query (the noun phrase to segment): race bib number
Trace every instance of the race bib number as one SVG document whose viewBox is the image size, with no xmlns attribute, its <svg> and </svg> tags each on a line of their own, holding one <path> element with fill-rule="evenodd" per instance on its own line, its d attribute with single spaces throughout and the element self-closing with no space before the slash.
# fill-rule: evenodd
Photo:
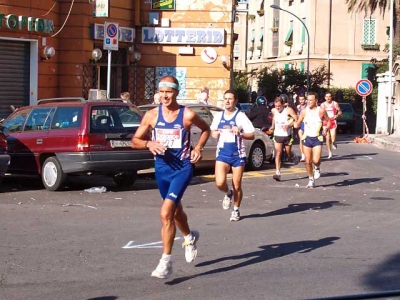
<svg viewBox="0 0 400 300">
<path fill-rule="evenodd" d="M 183 148 L 182 147 L 182 129 L 161 129 L 157 128 L 155 131 L 156 135 L 156 140 L 168 148 L 177 149 Z"/>
<path fill-rule="evenodd" d="M 231 129 L 219 129 L 219 133 L 220 133 L 219 139 L 220 143 L 233 143 L 235 142 L 235 138 L 236 136 L 233 130 Z"/>
</svg>

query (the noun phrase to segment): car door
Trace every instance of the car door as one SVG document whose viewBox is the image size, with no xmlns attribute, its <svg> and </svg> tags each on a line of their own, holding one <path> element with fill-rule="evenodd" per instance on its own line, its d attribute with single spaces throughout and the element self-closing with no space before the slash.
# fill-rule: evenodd
<svg viewBox="0 0 400 300">
<path fill-rule="evenodd" d="M 202 161 L 210 161 L 208 160 L 214 161 L 216 157 L 217 140 L 210 136 L 203 150 L 202 155 Z M 208 125 L 211 125 L 213 118 L 213 116 L 208 106 L 190 106 L 190 109 L 194 110 Z M 192 142 L 191 140 L 192 146 L 196 146 L 199 140 L 201 134 L 201 130 L 196 126 L 192 126 L 191 133 Z"/>
<path fill-rule="evenodd" d="M 49 117 L 52 107 L 34 107 L 31 111 L 27 118 L 22 131 L 19 134 L 19 140 L 23 146 L 19 148 L 15 154 L 19 157 L 24 167 L 25 172 L 34 173 L 40 172 L 40 165 L 39 158 L 41 154 L 46 152 L 48 132 L 50 125 L 50 119 Z"/>
<path fill-rule="evenodd" d="M 11 158 L 10 163 L 8 170 L 10 172 L 19 172 L 24 169 L 24 163 L 19 158 L 19 153 L 26 147 L 20 139 L 20 135 L 23 129 L 24 124 L 27 117 L 31 110 L 30 108 L 23 108 L 19 109 L 9 116 L 3 123 L 3 131 L 6 137 L 8 145 L 8 152 Z"/>
</svg>

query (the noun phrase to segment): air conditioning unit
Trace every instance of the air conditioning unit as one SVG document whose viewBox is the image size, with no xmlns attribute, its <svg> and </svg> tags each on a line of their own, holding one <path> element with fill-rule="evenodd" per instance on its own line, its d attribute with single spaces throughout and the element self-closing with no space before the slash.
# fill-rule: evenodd
<svg viewBox="0 0 400 300">
<path fill-rule="evenodd" d="M 88 100 L 106 99 L 107 99 L 107 92 L 106 90 L 94 89 L 90 89 L 88 95 Z"/>
<path fill-rule="evenodd" d="M 294 49 L 297 54 L 301 54 L 303 50 L 303 44 L 298 44 L 294 47 L 296 48 Z"/>
</svg>

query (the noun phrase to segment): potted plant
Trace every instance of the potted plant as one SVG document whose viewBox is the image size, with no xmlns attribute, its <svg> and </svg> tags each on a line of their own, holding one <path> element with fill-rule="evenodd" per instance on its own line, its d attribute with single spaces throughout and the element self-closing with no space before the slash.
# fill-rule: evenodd
<svg viewBox="0 0 400 300">
<path fill-rule="evenodd" d="M 254 20 L 255 19 L 255 15 L 251 14 L 250 13 L 247 17 L 247 20 Z"/>
<path fill-rule="evenodd" d="M 289 40 L 287 41 L 285 41 L 285 45 L 288 46 L 292 46 L 293 45 L 293 41 Z"/>
<path fill-rule="evenodd" d="M 258 47 L 257 45 L 257 50 L 262 50 L 263 48 L 262 44 L 261 46 L 260 44 Z"/>
<path fill-rule="evenodd" d="M 259 16 L 263 16 L 264 14 L 264 9 L 261 9 L 257 11 L 257 13 Z"/>
<path fill-rule="evenodd" d="M 251 45 L 248 49 L 248 51 L 253 52 L 254 51 L 254 47 L 252 46 Z"/>
<path fill-rule="evenodd" d="M 271 28 L 272 32 L 277 32 L 279 28 L 280 27 L 275 26 L 277 27 L 273 27 Z"/>
<path fill-rule="evenodd" d="M 374 43 L 376 44 L 362 44 L 361 47 L 365 50 L 370 50 L 379 51 L 380 49 L 380 44 L 378 43 Z"/>
</svg>

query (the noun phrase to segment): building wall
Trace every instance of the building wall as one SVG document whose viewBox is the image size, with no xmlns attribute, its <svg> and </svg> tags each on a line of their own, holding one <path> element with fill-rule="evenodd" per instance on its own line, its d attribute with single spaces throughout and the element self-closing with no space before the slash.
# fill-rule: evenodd
<svg viewBox="0 0 400 300">
<path fill-rule="evenodd" d="M 196 0 L 192 1 L 176 1 L 176 11 L 161 11 L 160 18 L 165 18 L 170 20 L 170 28 L 177 28 L 185 27 L 198 28 L 221 28 L 225 30 L 226 34 L 225 39 L 227 45 L 217 46 L 210 46 L 216 50 L 218 56 L 215 62 L 208 64 L 201 59 L 201 52 L 209 45 L 194 44 L 188 45 L 142 44 L 139 36 L 138 43 L 138 49 L 142 54 L 142 58 L 139 63 L 141 65 L 150 65 L 158 67 L 165 67 L 178 66 L 182 68 L 186 68 L 186 75 L 187 81 L 186 86 L 187 100 L 192 101 L 196 101 L 201 88 L 207 86 L 210 90 L 210 103 L 216 104 L 223 99 L 223 94 L 230 86 L 230 67 L 226 68 L 222 66 L 221 56 L 224 55 L 231 59 L 231 55 L 232 49 L 231 45 L 232 19 L 232 0 Z M 188 46 L 194 47 L 194 55 L 185 55 L 179 54 L 179 47 Z M 141 8 L 141 16 L 145 21 L 151 9 L 150 4 L 143 4 Z M 229 65 L 232 66 L 233 61 L 229 61 Z"/>
<path fill-rule="evenodd" d="M 368 63 L 373 58 L 380 60 L 389 56 L 383 50 L 388 40 L 386 29 L 389 24 L 389 13 L 387 12 L 384 17 L 380 14 L 379 10 L 369 17 L 376 20 L 376 42 L 380 44 L 379 50 L 363 50 L 362 45 L 364 12 L 354 13 L 348 13 L 345 0 L 297 0 L 290 1 L 268 0 L 250 1 L 248 15 L 254 15 L 256 19 L 248 21 L 248 38 L 242 42 L 248 46 L 252 45 L 251 32 L 255 29 L 255 37 L 254 46 L 263 44 L 263 48 L 260 58 L 254 53 L 252 58 L 246 60 L 248 71 L 257 69 L 267 65 L 283 68 L 290 63 L 295 67 L 300 68 L 302 61 L 305 69 L 307 58 L 307 37 L 302 41 L 303 26 L 299 20 L 287 12 L 278 10 L 279 20 L 279 28 L 277 34 L 279 40 L 277 53 L 273 53 L 273 38 L 274 34 L 272 30 L 277 11 L 269 7 L 272 4 L 277 4 L 283 9 L 292 12 L 301 19 L 305 18 L 305 22 L 310 34 L 310 71 L 322 64 L 329 66 L 333 75 L 329 85 L 337 87 L 345 87 L 354 86 L 361 77 L 362 63 Z M 293 25 L 293 44 L 290 48 L 284 44 L 289 30 L 291 21 Z M 263 41 L 256 40 L 260 33 L 261 28 L 265 28 Z M 257 13 L 261 8 L 262 3 L 264 3 L 264 16 Z M 332 24 L 329 32 L 330 16 Z M 331 45 L 329 49 L 329 37 L 331 37 Z M 332 1 L 332 11 L 330 14 L 330 7 Z"/>
<path fill-rule="evenodd" d="M 196 1 L 176 1 L 176 11 L 160 11 L 160 17 L 170 19 L 170 27 L 224 28 L 226 44 L 219 46 L 213 46 L 217 52 L 218 58 L 213 64 L 206 64 L 201 58 L 201 51 L 208 45 L 153 45 L 141 43 L 141 29 L 148 21 L 148 13 L 152 11 L 148 0 L 133 1 L 123 0 L 110 0 L 109 18 L 92 18 L 92 5 L 86 0 L 75 0 L 71 8 L 72 0 L 33 0 L 29 1 L 21 0 L 3 0 L 0 6 L 0 13 L 30 16 L 49 19 L 54 22 L 54 34 L 39 34 L 22 30 L 11 30 L 2 26 L 0 30 L 0 38 L 16 38 L 38 40 L 37 74 L 30 74 L 38 77 L 38 85 L 37 98 L 73 96 L 82 96 L 83 84 L 83 65 L 93 63 L 91 54 L 96 45 L 102 45 L 103 40 L 92 40 L 90 25 L 96 23 L 102 24 L 106 21 L 118 22 L 119 26 L 136 28 L 136 43 L 120 43 L 119 47 L 127 50 L 136 48 L 142 55 L 142 59 L 138 62 L 138 66 L 161 67 L 181 67 L 187 69 L 186 78 L 187 100 L 196 101 L 200 88 L 207 86 L 210 90 L 211 103 L 216 104 L 223 99 L 223 92 L 230 87 L 232 61 L 230 61 L 231 48 L 232 0 Z M 41 60 L 41 54 L 45 45 L 54 47 L 56 51 L 55 56 L 48 60 Z M 181 46 L 194 46 L 194 55 L 182 55 L 178 53 Z M 221 60 L 222 55 L 228 55 L 228 66 L 224 67 Z M 133 65 L 133 59 L 127 56 L 126 65 Z"/>
</svg>

